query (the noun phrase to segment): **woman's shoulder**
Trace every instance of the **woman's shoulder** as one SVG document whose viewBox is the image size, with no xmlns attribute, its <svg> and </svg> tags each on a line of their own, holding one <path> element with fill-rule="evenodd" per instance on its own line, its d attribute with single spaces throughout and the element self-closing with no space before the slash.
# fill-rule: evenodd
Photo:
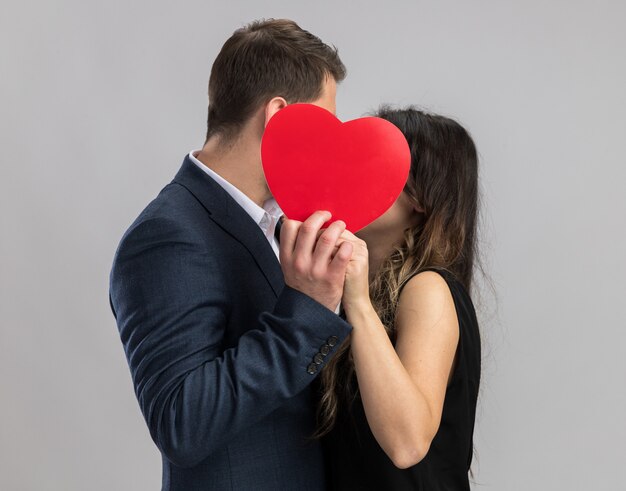
<svg viewBox="0 0 626 491">
<path fill-rule="evenodd" d="M 469 298 L 469 294 L 460 280 L 450 271 L 444 268 L 428 267 L 413 273 L 406 278 L 400 286 L 399 297 L 405 290 L 414 291 L 417 289 L 431 289 L 442 292 L 449 290 L 453 297 L 460 293 Z"/>
<path fill-rule="evenodd" d="M 454 278 L 452 274 L 446 270 L 435 268 L 425 268 L 413 273 L 403 280 L 400 286 L 398 298 L 408 297 L 418 293 L 423 294 L 443 294 L 450 290 L 450 283 L 454 282 Z"/>
<path fill-rule="evenodd" d="M 439 296 L 446 293 L 449 289 L 448 284 L 449 280 L 446 275 L 431 269 L 426 269 L 413 273 L 400 284 L 399 299 L 411 297 L 419 295 Z"/>
<path fill-rule="evenodd" d="M 456 313 L 454 296 L 446 278 L 437 272 L 424 270 L 412 275 L 408 280 L 403 283 L 398 299 L 396 321 L 396 327 L 400 328 L 403 324 L 413 325 L 417 318 L 422 324 L 437 325 L 442 318 L 449 318 Z"/>
<path fill-rule="evenodd" d="M 411 308 L 415 302 L 419 302 L 431 309 L 438 306 L 447 305 L 455 310 L 460 320 L 466 321 L 466 317 L 475 318 L 473 303 L 467 290 L 463 284 L 452 272 L 442 268 L 431 267 L 420 270 L 412 274 L 401 284 L 398 300 L 398 309 Z"/>
</svg>

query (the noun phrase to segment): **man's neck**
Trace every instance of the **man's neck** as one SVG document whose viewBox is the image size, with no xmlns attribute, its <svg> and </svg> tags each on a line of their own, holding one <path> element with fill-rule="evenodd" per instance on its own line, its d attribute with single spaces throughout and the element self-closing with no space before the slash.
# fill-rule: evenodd
<svg viewBox="0 0 626 491">
<path fill-rule="evenodd" d="M 217 138 L 210 138 L 195 157 L 201 162 L 240 190 L 261 207 L 265 201 L 271 197 L 266 185 L 259 154 L 259 145 L 255 145 L 254 142 L 246 141 L 246 136 L 242 135 L 230 145 L 220 144 Z"/>
</svg>

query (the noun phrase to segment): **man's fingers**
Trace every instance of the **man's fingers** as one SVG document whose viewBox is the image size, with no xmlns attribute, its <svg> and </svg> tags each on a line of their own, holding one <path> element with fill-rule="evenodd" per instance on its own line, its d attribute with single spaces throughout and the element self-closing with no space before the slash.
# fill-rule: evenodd
<svg viewBox="0 0 626 491">
<path fill-rule="evenodd" d="M 330 212 L 326 211 L 316 211 L 303 222 L 300 226 L 297 235 L 294 250 L 294 255 L 309 263 L 315 244 L 318 231 L 332 216 Z"/>
<path fill-rule="evenodd" d="M 329 266 L 328 271 L 336 274 L 341 275 L 345 274 L 345 270 L 351 258 L 354 246 L 350 241 L 344 241 L 339 247 L 332 260 Z"/>
<path fill-rule="evenodd" d="M 319 235 L 313 255 L 313 261 L 321 264 L 325 267 L 327 266 L 331 258 L 331 254 L 334 252 L 337 240 L 341 234 L 345 229 L 346 223 L 340 220 L 333 222 L 333 223 Z"/>
<path fill-rule="evenodd" d="M 280 262 L 282 263 L 286 260 L 290 261 L 293 255 L 295 245 L 298 232 L 302 222 L 295 220 L 285 219 L 282 223 L 280 231 L 280 243 L 279 250 Z"/>
</svg>

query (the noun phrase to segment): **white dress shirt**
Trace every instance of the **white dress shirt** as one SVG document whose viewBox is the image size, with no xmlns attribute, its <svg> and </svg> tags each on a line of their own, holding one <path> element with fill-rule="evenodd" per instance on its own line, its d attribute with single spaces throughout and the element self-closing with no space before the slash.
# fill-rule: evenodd
<svg viewBox="0 0 626 491">
<path fill-rule="evenodd" d="M 258 225 L 267 239 L 279 260 L 279 244 L 274 234 L 276 225 L 283 212 L 274 198 L 267 199 L 261 207 L 235 186 L 200 161 L 195 157 L 201 150 L 194 150 L 189 153 L 190 160 L 211 177 L 245 210 Z M 334 311 L 339 314 L 341 302 Z"/>
</svg>

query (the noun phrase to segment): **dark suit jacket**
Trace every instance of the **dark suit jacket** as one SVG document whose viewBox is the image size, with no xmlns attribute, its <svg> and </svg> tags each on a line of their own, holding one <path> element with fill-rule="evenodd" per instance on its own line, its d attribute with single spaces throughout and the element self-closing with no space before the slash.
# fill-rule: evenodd
<svg viewBox="0 0 626 491">
<path fill-rule="evenodd" d="M 110 303 L 117 322 L 140 408 L 151 434 L 163 457 L 163 490 L 323 490 L 325 476 L 320 443 L 306 439 L 314 429 L 313 380 L 351 330 L 351 326 L 332 311 L 305 294 L 285 285 L 280 265 L 268 241 L 252 218 L 211 177 L 186 158 L 174 179 L 148 205 L 125 233 L 117 249 L 110 277 Z M 330 344 L 330 351 L 317 366 L 313 360 L 318 351 L 327 352 Z"/>
</svg>

